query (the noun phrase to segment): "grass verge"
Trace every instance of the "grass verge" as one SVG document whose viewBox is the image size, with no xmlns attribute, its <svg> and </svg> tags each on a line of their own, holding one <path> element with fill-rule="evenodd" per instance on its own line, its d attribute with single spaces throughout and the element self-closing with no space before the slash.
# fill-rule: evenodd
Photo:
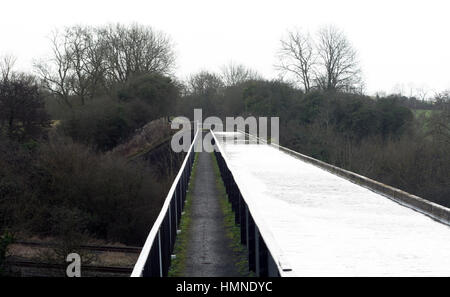
<svg viewBox="0 0 450 297">
<path fill-rule="evenodd" d="M 224 217 L 224 223 L 227 237 L 230 239 L 230 247 L 234 254 L 236 260 L 235 264 L 239 272 L 243 276 L 255 276 L 253 272 L 249 271 L 248 267 L 248 263 L 247 248 L 241 244 L 240 226 L 235 223 L 235 215 L 232 209 L 231 203 L 229 201 L 224 184 L 223 182 L 215 155 L 212 152 L 213 163 L 216 179 L 217 188 L 219 193 L 219 200 Z"/>
<path fill-rule="evenodd" d="M 189 234 L 191 221 L 191 209 L 192 197 L 193 189 L 195 181 L 198 158 L 198 153 L 195 153 L 195 157 L 192 171 L 187 192 L 184 210 L 183 209 L 184 214 L 182 215 L 179 229 L 183 231 L 176 236 L 176 240 L 174 248 L 174 253 L 177 257 L 171 261 L 171 265 L 169 269 L 168 276 L 171 277 L 180 277 L 185 269 L 186 260 L 187 252 L 187 246 L 189 238 Z"/>
</svg>

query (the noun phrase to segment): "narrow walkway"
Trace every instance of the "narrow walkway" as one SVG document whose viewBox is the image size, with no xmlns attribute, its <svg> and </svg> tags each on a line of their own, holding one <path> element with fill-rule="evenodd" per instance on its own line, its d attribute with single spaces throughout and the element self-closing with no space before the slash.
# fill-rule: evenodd
<svg viewBox="0 0 450 297">
<path fill-rule="evenodd" d="M 240 276 L 238 269 L 234 264 L 235 258 L 230 247 L 230 240 L 226 235 L 226 230 L 224 224 L 224 216 L 220 205 L 216 180 L 216 176 L 213 165 L 212 154 L 205 152 L 200 152 L 198 157 L 195 182 L 193 190 L 191 209 L 190 237 L 188 243 L 185 270 L 182 276 L 191 277 L 225 277 Z"/>
</svg>

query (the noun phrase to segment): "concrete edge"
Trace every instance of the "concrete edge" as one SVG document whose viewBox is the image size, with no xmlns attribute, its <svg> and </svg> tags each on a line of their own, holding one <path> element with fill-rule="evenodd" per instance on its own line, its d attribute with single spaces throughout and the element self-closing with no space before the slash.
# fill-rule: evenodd
<svg viewBox="0 0 450 297">
<path fill-rule="evenodd" d="M 344 178 L 352 182 L 384 196 L 400 204 L 430 217 L 442 223 L 450 226 L 450 209 L 441 205 L 435 203 L 396 188 L 371 179 L 353 172 L 346 170 L 316 159 L 297 152 L 277 144 L 271 143 L 265 140 L 241 130 L 238 131 L 263 143 L 268 144 L 290 155 L 321 168 L 329 172 Z"/>
<path fill-rule="evenodd" d="M 278 145 L 274 144 L 269 144 L 272 146 L 290 155 L 321 168 L 329 172 L 344 178 L 352 182 L 382 195 L 398 203 L 428 216 L 442 223 L 450 226 L 450 209 L 412 194 L 355 173 L 329 164 Z"/>
</svg>

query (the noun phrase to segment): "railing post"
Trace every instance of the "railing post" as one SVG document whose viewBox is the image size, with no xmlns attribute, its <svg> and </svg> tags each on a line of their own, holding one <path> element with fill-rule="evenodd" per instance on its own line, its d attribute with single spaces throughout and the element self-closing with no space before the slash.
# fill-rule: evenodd
<svg viewBox="0 0 450 297">
<path fill-rule="evenodd" d="M 241 206 L 241 195 L 238 187 L 236 183 L 234 183 L 235 191 L 235 201 L 236 205 L 235 212 L 235 223 L 236 225 L 240 224 Z"/>
<path fill-rule="evenodd" d="M 171 261 L 171 255 L 169 243 L 170 242 L 168 228 L 169 230 L 169 218 L 167 212 L 162 222 L 160 229 L 161 250 L 162 264 L 162 273 L 163 277 L 168 275 L 168 271 Z"/>
<path fill-rule="evenodd" d="M 182 179 L 180 179 L 179 184 L 177 189 L 179 192 L 180 207 L 180 220 L 181 218 L 181 214 L 183 210 L 183 196 L 182 192 L 183 186 Z"/>
<path fill-rule="evenodd" d="M 279 272 L 276 264 L 271 254 L 269 252 L 268 255 L 268 277 L 279 277 Z"/>
<path fill-rule="evenodd" d="M 234 179 L 230 171 L 229 175 L 230 175 L 229 183 L 228 188 L 229 186 L 229 199 L 231 203 L 232 209 L 233 212 L 236 213 L 235 193 L 235 184 Z"/>
<path fill-rule="evenodd" d="M 255 223 L 254 228 L 254 233 L 255 237 L 254 241 L 255 253 L 255 272 L 257 277 L 260 277 L 261 275 L 260 262 L 260 236 L 259 231 Z"/>
<path fill-rule="evenodd" d="M 178 230 L 178 206 L 177 191 L 175 190 L 173 194 L 173 198 L 172 199 L 174 200 L 175 206 L 175 214 L 174 212 L 175 220 L 175 229 Z"/>
<path fill-rule="evenodd" d="M 252 217 L 250 213 L 248 211 L 247 214 L 247 244 L 248 252 L 249 270 L 254 271 L 256 271 L 255 247 L 255 225 Z"/>
<path fill-rule="evenodd" d="M 174 252 L 173 251 L 174 245 L 172 245 L 172 239 L 173 241 L 172 234 L 172 222 L 171 211 L 171 207 L 169 203 L 168 213 L 169 221 L 169 241 L 170 253 Z"/>
<path fill-rule="evenodd" d="M 160 229 L 158 232 L 158 249 L 159 263 L 160 277 L 163 277 L 163 271 L 162 256 L 161 239 Z"/>
<path fill-rule="evenodd" d="M 259 253 L 259 276 L 262 277 L 267 277 L 268 275 L 268 259 L 269 255 L 268 250 L 263 238 L 259 232 L 258 231 L 258 235 L 259 239 L 258 241 Z"/>
<path fill-rule="evenodd" d="M 183 204 L 181 194 L 181 184 L 179 183 L 176 188 L 177 196 L 178 201 L 179 199 L 179 203 L 178 216 L 179 222 L 181 222 L 181 217 L 183 206 Z M 181 228 L 180 226 L 179 228 Z"/>
<path fill-rule="evenodd" d="M 188 168 L 185 168 L 183 172 L 183 206 L 185 203 L 187 195 L 187 191 L 188 179 L 189 173 Z"/>
<path fill-rule="evenodd" d="M 240 220 L 241 239 L 241 243 L 247 245 L 247 228 L 246 224 L 247 220 L 247 215 L 248 209 L 247 211 L 247 206 L 243 200 L 241 194 L 240 196 Z"/>
</svg>

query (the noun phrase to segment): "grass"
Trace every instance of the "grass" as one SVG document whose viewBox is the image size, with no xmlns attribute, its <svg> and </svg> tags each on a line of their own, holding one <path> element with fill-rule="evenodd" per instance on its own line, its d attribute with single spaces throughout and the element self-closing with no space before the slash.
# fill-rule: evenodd
<svg viewBox="0 0 450 297">
<path fill-rule="evenodd" d="M 224 217 L 224 224 L 226 231 L 226 235 L 230 240 L 230 247 L 234 254 L 236 260 L 234 264 L 242 276 L 254 276 L 254 273 L 248 270 L 247 248 L 240 243 L 240 226 L 235 224 L 234 215 L 220 173 L 216 159 L 214 154 L 212 154 L 214 170 L 216 178 L 216 183 L 219 195 L 219 201 Z M 184 210 L 184 214 L 181 219 L 180 225 L 181 233 L 177 235 L 174 251 L 176 258 L 172 260 L 168 275 L 170 277 L 177 277 L 184 276 L 187 254 L 187 248 L 190 236 L 192 193 L 195 182 L 198 158 L 198 154 L 196 153 L 191 177 Z"/>
<path fill-rule="evenodd" d="M 219 194 L 219 200 L 224 217 L 224 223 L 227 237 L 230 239 L 230 247 L 234 254 L 236 260 L 235 264 L 239 272 L 243 276 L 254 276 L 253 272 L 249 271 L 248 266 L 247 248 L 241 244 L 240 226 L 235 224 L 235 215 L 232 209 L 231 203 L 229 201 L 223 181 L 221 177 L 220 172 L 216 158 L 215 154 L 211 154 L 213 159 L 213 164 L 216 177 L 216 181 L 217 187 Z"/>
<path fill-rule="evenodd" d="M 185 269 L 187 253 L 187 247 L 190 236 L 191 212 L 192 197 L 193 189 L 195 182 L 198 158 L 198 153 L 195 153 L 195 157 L 194 161 L 193 168 L 191 175 L 185 202 L 184 213 L 181 219 L 179 229 L 183 231 L 176 236 L 176 240 L 174 248 L 174 253 L 177 257 L 171 261 L 171 265 L 169 269 L 168 276 L 171 277 L 181 277 Z"/>
<path fill-rule="evenodd" d="M 417 109 L 413 110 L 413 112 L 416 118 L 420 116 L 424 116 L 425 118 L 429 118 L 432 114 L 435 111 L 431 110 L 420 109 Z"/>
<path fill-rule="evenodd" d="M 441 111 L 439 110 L 432 110 L 418 109 L 414 109 L 413 112 L 415 119 L 419 124 L 419 129 L 421 129 L 425 133 L 430 131 L 430 123 L 429 121 L 432 116 L 437 114 Z"/>
</svg>

